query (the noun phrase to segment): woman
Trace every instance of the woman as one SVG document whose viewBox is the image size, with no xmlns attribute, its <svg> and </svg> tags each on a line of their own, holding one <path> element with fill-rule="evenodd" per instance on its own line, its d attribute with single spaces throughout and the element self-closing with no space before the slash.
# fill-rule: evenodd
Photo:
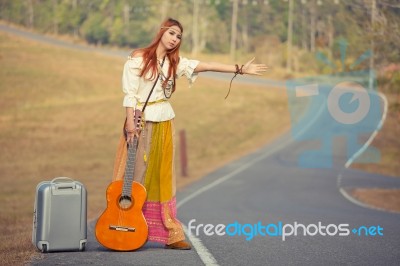
<svg viewBox="0 0 400 266">
<path fill-rule="evenodd" d="M 253 60 L 242 66 L 201 62 L 179 57 L 179 52 L 183 31 L 182 25 L 176 20 L 169 18 L 162 24 L 155 38 L 149 46 L 132 52 L 124 66 L 122 81 L 125 95 L 123 105 L 126 109 L 125 135 L 121 137 L 114 169 L 113 180 L 122 179 L 124 174 L 127 142 L 132 143 L 135 136 L 139 138 L 136 158 L 134 180 L 143 184 L 147 191 L 147 199 L 143 208 L 143 212 L 149 227 L 149 233 L 148 240 L 165 244 L 165 248 L 174 249 L 191 249 L 190 244 L 186 242 L 181 224 L 177 218 L 175 193 L 176 194 L 174 163 L 174 130 L 173 119 L 175 115 L 168 99 L 175 90 L 175 78 L 185 76 L 191 83 L 195 81 L 198 72 L 209 71 L 259 75 L 268 68 L 264 65 L 252 64 Z M 142 128 L 134 123 L 134 115 L 141 113 L 134 110 L 142 110 L 149 96 L 145 111 L 142 115 Z M 150 93 L 154 85 L 154 90 Z"/>
</svg>

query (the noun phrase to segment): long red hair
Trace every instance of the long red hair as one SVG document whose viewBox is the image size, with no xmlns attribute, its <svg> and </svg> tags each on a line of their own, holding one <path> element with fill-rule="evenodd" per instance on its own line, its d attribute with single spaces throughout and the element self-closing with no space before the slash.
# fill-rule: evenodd
<svg viewBox="0 0 400 266">
<path fill-rule="evenodd" d="M 169 18 L 161 24 L 159 31 L 149 46 L 133 51 L 131 55 L 134 56 L 140 54 L 143 58 L 143 67 L 140 74 L 141 78 L 143 76 L 147 77 L 147 73 L 151 73 L 150 78 L 152 81 L 157 77 L 158 71 L 158 63 L 157 59 L 156 50 L 160 42 L 163 35 L 171 26 L 178 26 L 183 34 L 183 28 L 180 22 L 171 18 Z M 172 93 L 175 91 L 175 79 L 177 68 L 179 61 L 179 49 L 181 44 L 181 40 L 176 47 L 168 51 L 166 56 L 168 57 L 170 63 L 167 77 L 163 85 L 167 85 L 166 84 L 172 75 L 174 82 Z"/>
</svg>

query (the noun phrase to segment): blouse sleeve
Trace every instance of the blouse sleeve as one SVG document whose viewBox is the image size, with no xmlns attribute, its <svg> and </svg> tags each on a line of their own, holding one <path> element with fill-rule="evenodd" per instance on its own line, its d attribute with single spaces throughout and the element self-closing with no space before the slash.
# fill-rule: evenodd
<svg viewBox="0 0 400 266">
<path fill-rule="evenodd" d="M 122 78 L 122 88 L 125 95 L 123 102 L 123 107 L 136 107 L 137 103 L 139 99 L 138 91 L 140 79 L 140 58 L 128 58 L 124 66 Z"/>
<path fill-rule="evenodd" d="M 197 60 L 190 60 L 186 58 L 180 57 L 180 60 L 177 69 L 177 76 L 178 78 L 184 75 L 188 80 L 190 85 L 191 86 L 196 79 L 198 75 L 198 73 L 193 72 L 199 63 L 199 61 Z"/>
</svg>

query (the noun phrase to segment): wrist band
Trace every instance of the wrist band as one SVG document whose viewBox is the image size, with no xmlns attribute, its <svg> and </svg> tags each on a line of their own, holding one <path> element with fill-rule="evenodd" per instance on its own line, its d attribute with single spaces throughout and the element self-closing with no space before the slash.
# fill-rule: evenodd
<svg viewBox="0 0 400 266">
<path fill-rule="evenodd" d="M 239 74 L 241 75 L 245 74 L 243 73 L 243 69 L 244 65 L 241 65 L 240 69 L 238 64 L 235 64 L 236 72 L 235 70 L 234 75 L 230 82 L 230 84 L 228 92 L 226 96 L 225 95 L 225 99 L 227 98 L 230 92 L 231 87 L 233 79 Z"/>
<path fill-rule="evenodd" d="M 244 65 L 241 65 L 239 72 L 240 76 L 241 75 L 245 74 L 243 73 L 243 69 Z"/>
</svg>

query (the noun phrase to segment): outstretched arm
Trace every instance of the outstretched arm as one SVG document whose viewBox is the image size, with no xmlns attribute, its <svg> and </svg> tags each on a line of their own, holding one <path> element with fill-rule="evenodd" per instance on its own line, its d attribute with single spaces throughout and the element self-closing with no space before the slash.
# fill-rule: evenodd
<svg viewBox="0 0 400 266">
<path fill-rule="evenodd" d="M 200 72 L 211 71 L 216 72 L 235 73 L 237 70 L 235 65 L 231 65 L 214 62 L 200 62 L 195 69 L 195 72 Z M 262 73 L 266 71 L 269 67 L 264 64 L 253 64 L 253 61 L 256 59 L 254 58 L 243 65 L 242 70 L 242 74 L 257 75 L 262 75 Z M 240 69 L 241 65 L 239 65 Z"/>
</svg>

